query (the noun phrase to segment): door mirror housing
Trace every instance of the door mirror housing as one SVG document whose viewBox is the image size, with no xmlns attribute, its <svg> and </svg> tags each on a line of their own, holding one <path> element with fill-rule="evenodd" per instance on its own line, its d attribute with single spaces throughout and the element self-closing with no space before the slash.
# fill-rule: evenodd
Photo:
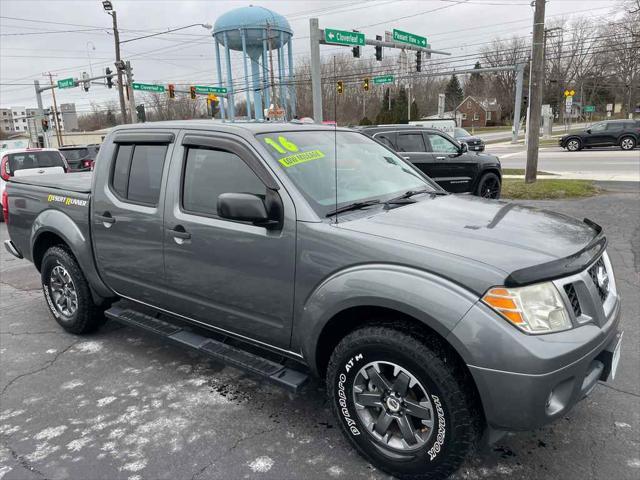
<svg viewBox="0 0 640 480">
<path fill-rule="evenodd" d="M 590 128 L 586 130 L 586 133 L 591 134 L 592 132 L 592 131 Z"/>
<path fill-rule="evenodd" d="M 460 155 L 465 153 L 468 152 L 468 147 L 467 143 L 463 142 L 460 143 L 459 153 Z"/>
<path fill-rule="evenodd" d="M 249 222 L 259 225 L 269 225 L 271 222 L 265 206 L 264 200 L 257 195 L 245 193 L 224 193 L 218 196 L 218 215 L 223 218 L 231 220 Z"/>
</svg>

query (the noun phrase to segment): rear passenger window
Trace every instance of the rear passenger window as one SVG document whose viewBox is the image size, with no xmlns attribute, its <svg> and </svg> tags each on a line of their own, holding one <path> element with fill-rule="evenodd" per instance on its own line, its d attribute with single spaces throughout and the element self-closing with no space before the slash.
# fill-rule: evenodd
<svg viewBox="0 0 640 480">
<path fill-rule="evenodd" d="M 426 151 L 423 137 L 421 133 L 408 133 L 406 134 L 398 134 L 397 139 L 398 151 L 403 152 L 424 152 Z"/>
<path fill-rule="evenodd" d="M 392 134 L 379 134 L 374 137 L 374 138 L 390 148 L 395 150 L 395 147 L 392 140 Z"/>
<path fill-rule="evenodd" d="M 182 193 L 182 205 L 185 210 L 193 213 L 217 216 L 218 212 L 217 208 L 218 196 L 224 193 L 249 193 L 265 197 L 266 188 L 256 175 L 240 157 L 227 151 L 201 148 L 189 148 L 185 166 Z"/>
<path fill-rule="evenodd" d="M 167 145 L 120 145 L 116 157 L 112 180 L 112 188 L 122 198 L 132 202 L 153 205 L 157 204 L 160 192 L 163 168 L 167 150 Z"/>
</svg>

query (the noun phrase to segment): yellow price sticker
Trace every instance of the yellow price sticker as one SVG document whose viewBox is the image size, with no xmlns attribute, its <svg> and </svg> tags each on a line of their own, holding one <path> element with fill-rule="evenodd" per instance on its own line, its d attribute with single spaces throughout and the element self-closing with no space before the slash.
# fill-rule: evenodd
<svg viewBox="0 0 640 480">
<path fill-rule="evenodd" d="M 325 157 L 325 154 L 319 150 L 310 150 L 312 151 L 303 152 L 292 155 L 279 159 L 279 162 L 286 168 L 310 161 L 320 159 Z"/>
</svg>

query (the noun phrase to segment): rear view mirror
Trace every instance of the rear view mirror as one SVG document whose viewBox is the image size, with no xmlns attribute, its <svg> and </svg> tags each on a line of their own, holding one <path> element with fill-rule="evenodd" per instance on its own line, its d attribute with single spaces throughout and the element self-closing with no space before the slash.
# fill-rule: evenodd
<svg viewBox="0 0 640 480">
<path fill-rule="evenodd" d="M 269 219 L 264 202 L 261 198 L 253 194 L 241 193 L 225 193 L 218 196 L 218 213 L 220 217 L 232 220 L 251 222 L 259 224 L 268 222 Z"/>
</svg>

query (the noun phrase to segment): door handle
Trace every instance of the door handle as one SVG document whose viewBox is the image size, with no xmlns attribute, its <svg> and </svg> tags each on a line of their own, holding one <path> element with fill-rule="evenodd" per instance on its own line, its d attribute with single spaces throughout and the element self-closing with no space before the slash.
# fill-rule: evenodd
<svg viewBox="0 0 640 480">
<path fill-rule="evenodd" d="M 104 212 L 104 214 L 100 215 L 96 215 L 95 218 L 101 222 L 108 228 L 108 227 L 116 222 L 116 219 L 107 211 L 108 212 Z"/>
<path fill-rule="evenodd" d="M 436 160 L 444 160 L 447 158 L 443 156 L 438 156 L 437 155 Z"/>
<path fill-rule="evenodd" d="M 183 227 L 179 226 L 174 227 L 176 228 L 170 229 L 169 230 L 169 231 L 173 237 L 174 236 L 177 240 L 178 239 L 186 240 L 191 238 L 191 234 L 190 233 L 185 231 Z"/>
</svg>

